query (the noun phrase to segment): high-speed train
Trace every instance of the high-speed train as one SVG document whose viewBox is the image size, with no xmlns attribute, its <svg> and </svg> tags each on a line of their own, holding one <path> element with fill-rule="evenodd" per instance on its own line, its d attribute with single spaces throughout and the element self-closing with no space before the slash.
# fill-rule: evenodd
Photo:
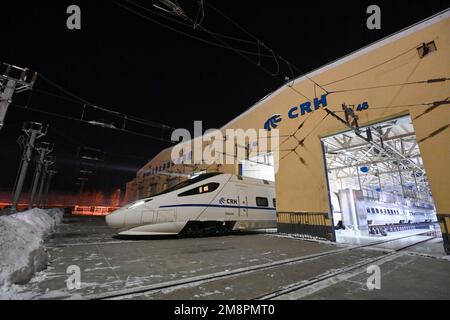
<svg viewBox="0 0 450 320">
<path fill-rule="evenodd" d="M 346 189 L 336 193 L 330 193 L 334 220 L 338 222 L 336 226 L 338 230 L 342 229 L 341 225 L 347 229 L 356 230 L 363 232 L 367 229 L 370 234 L 383 234 L 387 231 L 400 231 L 425 227 L 430 224 L 437 222 L 436 213 L 433 205 L 429 203 L 406 200 L 395 202 L 387 202 L 369 198 L 364 196 L 360 190 Z"/>
<path fill-rule="evenodd" d="M 363 201 L 367 216 L 368 225 L 380 225 L 399 224 L 406 223 L 410 224 L 414 223 L 433 222 L 436 220 L 434 210 L 430 208 L 422 208 L 410 207 L 393 204 L 380 204 L 375 202 Z"/>
<path fill-rule="evenodd" d="M 276 227 L 275 191 L 273 182 L 215 172 L 213 173 L 205 173 L 196 177 L 182 182 L 156 195 L 136 201 L 121 208 L 106 216 L 106 221 L 109 226 L 118 229 L 118 234 L 130 236 L 161 235 L 192 235 L 200 233 L 220 233 L 235 230 L 242 230 L 272 228 Z"/>
</svg>

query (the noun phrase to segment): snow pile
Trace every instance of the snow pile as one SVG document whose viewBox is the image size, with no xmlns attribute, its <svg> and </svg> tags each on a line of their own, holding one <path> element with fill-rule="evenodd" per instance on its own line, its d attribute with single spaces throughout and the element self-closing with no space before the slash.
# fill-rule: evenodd
<svg viewBox="0 0 450 320">
<path fill-rule="evenodd" d="M 43 245 L 43 241 L 48 235 L 54 231 L 57 224 L 61 222 L 63 212 L 57 209 L 43 210 L 37 208 L 8 216 L 0 216 L 0 287 L 6 287 L 12 284 L 24 284 L 28 282 L 35 272 L 42 270 L 46 267 L 48 260 L 48 256 Z"/>
<path fill-rule="evenodd" d="M 46 210 L 47 214 L 53 219 L 56 225 L 58 225 L 62 222 L 63 216 L 64 213 L 62 209 L 50 209 Z"/>
</svg>

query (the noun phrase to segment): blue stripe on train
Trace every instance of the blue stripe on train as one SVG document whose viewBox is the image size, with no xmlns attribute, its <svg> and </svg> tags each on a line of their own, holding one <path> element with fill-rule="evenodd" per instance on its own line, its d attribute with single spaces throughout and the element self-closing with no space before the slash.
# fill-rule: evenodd
<svg viewBox="0 0 450 320">
<path fill-rule="evenodd" d="M 183 207 L 210 207 L 229 208 L 237 208 L 237 209 L 241 208 L 245 209 L 265 210 L 269 210 L 276 211 L 276 209 L 275 208 L 265 207 L 250 207 L 240 206 L 226 205 L 206 204 L 181 204 L 177 205 L 165 205 L 158 207 L 160 208 L 164 208 Z"/>
</svg>

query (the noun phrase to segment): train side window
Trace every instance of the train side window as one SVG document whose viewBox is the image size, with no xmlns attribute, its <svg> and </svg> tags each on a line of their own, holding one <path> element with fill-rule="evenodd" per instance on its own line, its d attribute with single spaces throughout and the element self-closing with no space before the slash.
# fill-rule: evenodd
<svg viewBox="0 0 450 320">
<path fill-rule="evenodd" d="M 178 197 L 190 196 L 195 195 L 201 194 L 208 193 L 215 191 L 220 185 L 219 183 L 208 183 L 208 184 L 197 187 L 179 194 L 178 193 Z"/>
<path fill-rule="evenodd" d="M 268 201 L 268 199 L 264 197 L 256 197 L 256 202 L 257 206 L 262 207 L 267 207 L 269 206 Z"/>
<path fill-rule="evenodd" d="M 375 213 L 375 209 L 373 208 L 371 208 L 371 212 L 374 213 Z"/>
<path fill-rule="evenodd" d="M 276 200 L 277 199 L 273 198 L 273 205 L 275 209 L 276 207 Z"/>
<path fill-rule="evenodd" d="M 367 213 L 370 213 L 370 208 L 366 208 Z"/>
<path fill-rule="evenodd" d="M 379 209 L 377 208 L 375 208 L 376 213 L 379 213 Z"/>
</svg>

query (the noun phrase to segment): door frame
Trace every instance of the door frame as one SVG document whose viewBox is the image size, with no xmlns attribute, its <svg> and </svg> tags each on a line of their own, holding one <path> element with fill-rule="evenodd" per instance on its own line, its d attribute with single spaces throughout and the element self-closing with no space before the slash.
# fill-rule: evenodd
<svg viewBox="0 0 450 320">
<path fill-rule="evenodd" d="M 248 217 L 248 188 L 244 187 L 239 187 L 237 188 L 238 194 L 238 206 L 239 204 L 238 215 L 240 217 Z M 244 198 L 246 199 L 241 199 Z"/>
</svg>

